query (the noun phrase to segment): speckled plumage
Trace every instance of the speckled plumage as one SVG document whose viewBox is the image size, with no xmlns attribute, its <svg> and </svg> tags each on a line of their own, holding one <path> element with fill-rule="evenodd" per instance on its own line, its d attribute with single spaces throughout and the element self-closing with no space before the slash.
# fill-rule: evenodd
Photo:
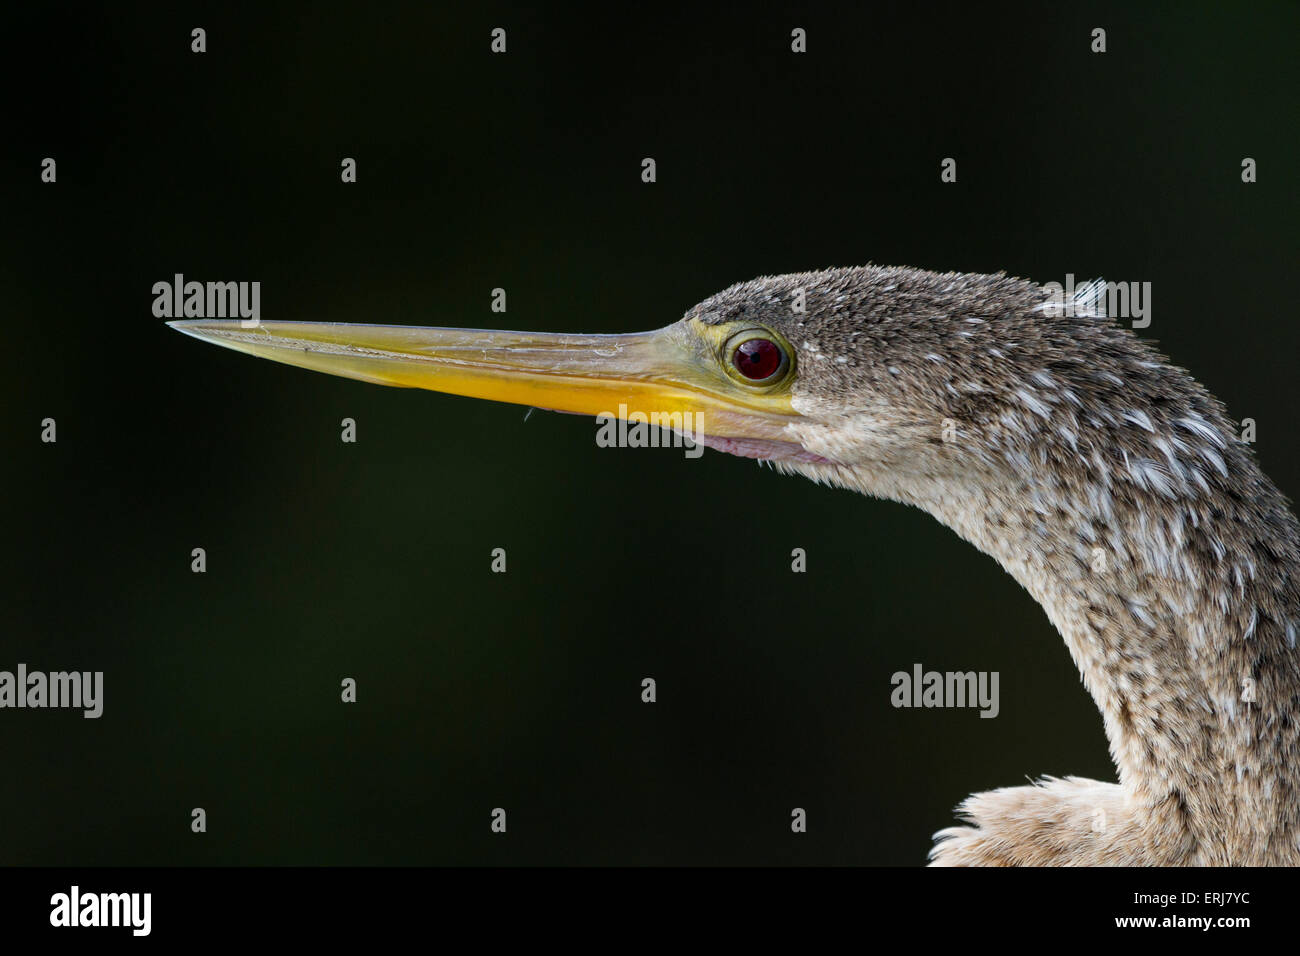
<svg viewBox="0 0 1300 956">
<path fill-rule="evenodd" d="M 1086 308 L 1055 316 L 1042 286 L 1000 275 L 937 274 L 906 268 L 868 266 L 756 279 L 724 290 L 687 313 L 706 322 L 751 321 L 782 333 L 796 350 L 792 403 L 803 419 L 787 427 L 792 442 L 806 454 L 774 457 L 775 468 L 922 507 L 1001 563 L 1042 605 L 1064 640 L 1104 718 L 1119 785 L 1070 778 L 974 795 L 959 810 L 969 825 L 942 830 L 931 856 L 935 864 L 1300 864 L 1296 766 L 1300 753 L 1300 683 L 1296 639 L 1300 623 L 1300 530 L 1282 495 L 1263 474 L 1220 403 L 1199 384 L 1128 330 Z M 804 312 L 792 311 L 802 291 Z"/>
</svg>

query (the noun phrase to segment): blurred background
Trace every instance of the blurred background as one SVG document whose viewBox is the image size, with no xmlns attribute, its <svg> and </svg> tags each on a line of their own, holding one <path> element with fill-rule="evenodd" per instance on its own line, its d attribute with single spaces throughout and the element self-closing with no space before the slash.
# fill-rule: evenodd
<svg viewBox="0 0 1300 956">
<path fill-rule="evenodd" d="M 826 488 L 711 451 L 690 462 L 676 449 L 598 449 L 591 421 L 332 378 L 201 345 L 168 329 L 151 313 L 155 281 L 260 280 L 262 318 L 616 332 L 662 327 L 717 289 L 757 275 L 872 262 L 936 269 L 1153 283 L 1151 338 L 1257 429 L 1261 464 L 1289 497 L 1300 491 L 1296 375 L 1295 4 L 1041 7 L 804 6 L 535 11 L 529 3 L 478 7 L 353 5 L 96 12 L 77 7 L 19 14 L 6 31 L 10 128 L 3 153 L 5 334 L 0 669 L 103 670 L 104 712 L 0 710 L 0 864 L 918 864 L 965 795 L 1047 773 L 1114 779 L 1099 716 L 1044 612 L 993 562 L 921 512 Z M 920 662 L 928 669 L 999 671 L 1002 711 L 892 709 L 890 675 Z M 492 807 L 508 811 L 506 836 L 489 832 Z M 358 160 L 358 183 L 340 184 L 342 158 Z M 791 548 L 807 549 L 808 573 L 790 573 Z M 791 808 L 807 809 L 808 833 L 790 833 Z M 1258 160 L 1258 184 L 1241 183 L 1242 157 Z M 507 54 L 489 53 L 490 30 L 507 30 Z M 942 158 L 958 160 L 958 183 L 940 183 Z M 191 808 L 207 810 L 208 833 L 190 833 Z M 489 573 L 495 547 L 508 550 L 508 574 Z M 507 314 L 489 312 L 493 287 L 508 291 Z M 57 159 L 57 185 L 38 180 L 45 156 Z M 57 445 L 39 441 L 43 418 L 57 419 Z M 340 442 L 341 418 L 356 419 L 358 443 Z M 641 703 L 642 678 L 657 679 L 658 703 Z M 807 30 L 808 53 L 790 52 L 792 28 Z M 190 572 L 192 548 L 207 549 L 207 573 Z M 358 703 L 340 703 L 343 678 L 357 680 Z M 641 158 L 656 159 L 658 182 L 641 183 Z M 192 28 L 207 30 L 207 53 L 190 52 Z M 1092 28 L 1107 30 L 1107 53 L 1090 52 Z"/>
</svg>

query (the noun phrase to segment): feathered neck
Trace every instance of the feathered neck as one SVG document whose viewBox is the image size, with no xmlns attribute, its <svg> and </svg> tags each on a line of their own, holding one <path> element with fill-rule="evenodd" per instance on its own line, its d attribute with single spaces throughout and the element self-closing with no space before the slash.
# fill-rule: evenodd
<svg viewBox="0 0 1300 956">
<path fill-rule="evenodd" d="M 1152 842 L 1150 859 L 1203 864 L 1297 862 L 1300 831 L 1297 764 L 1300 760 L 1300 677 L 1296 644 L 1300 615 L 1300 531 L 1282 496 L 1260 470 L 1216 401 L 1186 374 L 1142 352 L 1142 383 L 1110 373 L 1045 371 L 983 403 L 981 415 L 962 414 L 962 395 L 914 428 L 932 429 L 932 439 L 903 453 L 853 460 L 855 416 L 803 430 L 804 447 L 841 464 L 785 463 L 786 470 L 921 507 L 994 558 L 1037 599 L 1060 632 L 1100 710 L 1124 791 L 1141 818 L 1161 824 L 1138 838 Z"/>
</svg>

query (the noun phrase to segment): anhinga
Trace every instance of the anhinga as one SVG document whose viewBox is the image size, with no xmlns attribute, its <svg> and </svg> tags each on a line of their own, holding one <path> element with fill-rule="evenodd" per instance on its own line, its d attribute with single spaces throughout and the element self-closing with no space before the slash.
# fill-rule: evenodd
<svg viewBox="0 0 1300 956">
<path fill-rule="evenodd" d="M 959 809 L 967 825 L 943 830 L 930 857 L 937 864 L 1300 864 L 1300 698 L 1296 640 L 1300 619 L 1300 530 L 1283 497 L 1261 471 L 1219 402 L 1185 372 L 1096 309 L 1085 294 L 1065 304 L 1040 285 L 1000 275 L 937 274 L 905 268 L 867 266 L 762 278 L 732 286 L 692 308 L 682 320 L 652 333 L 577 335 L 342 324 L 272 322 L 246 329 L 236 320 L 181 320 L 170 324 L 197 338 L 273 360 L 362 380 L 595 415 L 624 409 L 701 415 L 706 445 L 830 483 L 921 507 L 996 560 L 1038 601 L 1061 634 L 1101 713 L 1120 783 L 1055 778 L 972 796 Z"/>
</svg>

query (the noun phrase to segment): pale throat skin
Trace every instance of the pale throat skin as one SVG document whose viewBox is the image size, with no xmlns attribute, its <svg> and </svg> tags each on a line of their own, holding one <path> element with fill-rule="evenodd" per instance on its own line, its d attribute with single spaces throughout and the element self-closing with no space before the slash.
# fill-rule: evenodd
<svg viewBox="0 0 1300 956">
<path fill-rule="evenodd" d="M 960 807 L 968 826 L 941 831 L 931 857 L 937 865 L 1235 865 L 1300 863 L 1297 763 L 1300 759 L 1300 677 L 1295 640 L 1300 623 L 1300 530 L 1283 497 L 1261 471 L 1219 402 L 1182 370 L 1083 300 L 1076 315 L 1053 314 L 1042 287 L 1010 277 L 929 273 L 906 268 L 862 267 L 753 280 L 719 293 L 687 314 L 705 323 L 749 321 L 781 332 L 797 353 L 790 403 L 802 417 L 786 427 L 796 453 L 770 459 L 781 470 L 920 507 L 999 562 L 1038 602 L 1061 635 L 1102 713 L 1119 785 L 1069 778 L 975 795 Z M 801 292 L 805 311 L 791 311 Z"/>
</svg>

